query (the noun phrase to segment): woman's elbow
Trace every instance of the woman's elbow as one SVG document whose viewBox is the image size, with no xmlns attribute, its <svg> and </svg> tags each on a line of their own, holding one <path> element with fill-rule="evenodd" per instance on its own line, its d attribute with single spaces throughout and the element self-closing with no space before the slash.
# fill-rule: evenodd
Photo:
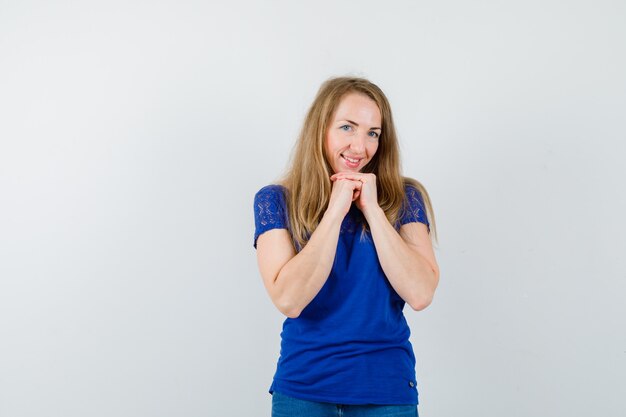
<svg viewBox="0 0 626 417">
<path fill-rule="evenodd" d="M 432 302 L 433 298 L 432 294 L 431 296 L 427 297 L 417 297 L 414 299 L 409 301 L 408 303 L 413 310 L 416 311 L 421 311 L 428 307 Z"/>
<path fill-rule="evenodd" d="M 438 271 L 433 271 L 433 276 L 432 285 L 427 290 L 423 290 L 419 293 L 414 294 L 414 295 L 411 299 L 407 301 L 408 303 L 414 311 L 421 311 L 428 307 L 432 303 L 436 289 L 438 284 L 439 276 Z"/>
<path fill-rule="evenodd" d="M 287 316 L 286 317 L 294 319 L 299 317 L 301 311 L 296 309 L 286 309 L 282 308 L 284 309 L 279 309 L 283 315 Z"/>
<path fill-rule="evenodd" d="M 432 303 L 433 299 L 431 298 L 421 298 L 421 299 L 413 301 L 412 300 L 409 304 L 414 311 L 422 311 Z"/>
<path fill-rule="evenodd" d="M 276 300 L 275 304 L 278 310 L 284 315 L 289 318 L 295 319 L 295 318 L 299 317 L 300 313 L 301 313 L 302 309 L 298 308 L 294 303 L 287 300 Z"/>
</svg>

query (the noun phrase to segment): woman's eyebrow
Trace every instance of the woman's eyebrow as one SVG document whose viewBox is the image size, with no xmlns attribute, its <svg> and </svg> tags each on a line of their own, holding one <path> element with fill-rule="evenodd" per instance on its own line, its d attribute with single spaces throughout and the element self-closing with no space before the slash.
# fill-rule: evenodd
<svg viewBox="0 0 626 417">
<path fill-rule="evenodd" d="M 359 124 L 353 121 L 346 119 L 343 120 L 346 121 L 358 127 L 359 125 Z M 379 127 L 373 127 L 371 128 L 369 129 L 371 130 L 383 130 Z"/>
</svg>

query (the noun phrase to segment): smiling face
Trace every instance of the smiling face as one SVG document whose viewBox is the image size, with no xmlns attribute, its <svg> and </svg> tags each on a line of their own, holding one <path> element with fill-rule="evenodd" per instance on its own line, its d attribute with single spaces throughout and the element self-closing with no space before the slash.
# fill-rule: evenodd
<svg viewBox="0 0 626 417">
<path fill-rule="evenodd" d="M 344 172 L 359 172 L 374 156 L 378 148 L 382 125 L 381 114 L 376 102 L 367 96 L 360 93 L 351 92 L 343 96 L 331 118 L 326 135 L 324 146 L 326 157 L 332 168 L 333 173 Z"/>
</svg>

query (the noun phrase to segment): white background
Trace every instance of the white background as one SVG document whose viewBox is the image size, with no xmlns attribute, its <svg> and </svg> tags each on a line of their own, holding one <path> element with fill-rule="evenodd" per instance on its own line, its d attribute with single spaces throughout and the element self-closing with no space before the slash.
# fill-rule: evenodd
<svg viewBox="0 0 626 417">
<path fill-rule="evenodd" d="M 261 282 L 253 246 L 253 194 L 282 174 L 305 113 L 322 81 L 333 75 L 367 76 L 389 95 L 400 135 L 404 172 L 425 184 L 433 201 L 441 241 L 436 252 L 442 275 L 433 305 L 419 313 L 406 308 L 416 355 L 421 416 L 623 416 L 626 411 L 626 294 L 624 165 L 626 132 L 626 4 L 622 1 L 324 1 L 308 2 L 282 1 L 4 1 L 0 3 L 0 417 L 60 416 L 269 416 L 271 396 L 267 393 L 278 357 L 282 316 L 272 305 Z"/>
</svg>

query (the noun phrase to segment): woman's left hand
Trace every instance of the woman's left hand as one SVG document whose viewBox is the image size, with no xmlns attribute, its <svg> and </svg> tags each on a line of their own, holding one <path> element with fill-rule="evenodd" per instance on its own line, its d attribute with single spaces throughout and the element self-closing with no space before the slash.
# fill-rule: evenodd
<svg viewBox="0 0 626 417">
<path fill-rule="evenodd" d="M 340 179 L 347 179 L 361 182 L 362 184 L 356 200 L 357 207 L 367 216 L 367 213 L 373 209 L 378 208 L 376 177 L 374 174 L 370 173 L 346 172 L 341 172 L 334 174 L 330 178 L 332 182 Z"/>
</svg>

